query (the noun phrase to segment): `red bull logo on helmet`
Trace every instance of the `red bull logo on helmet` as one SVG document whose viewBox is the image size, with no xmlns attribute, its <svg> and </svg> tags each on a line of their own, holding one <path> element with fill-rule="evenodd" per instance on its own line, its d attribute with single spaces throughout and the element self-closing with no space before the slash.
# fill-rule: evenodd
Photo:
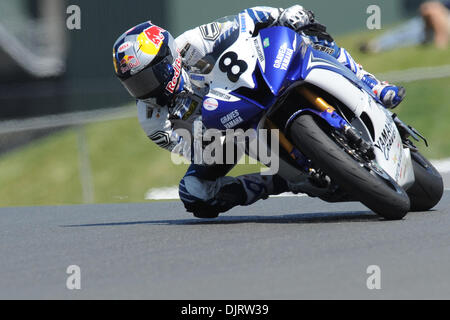
<svg viewBox="0 0 450 320">
<path fill-rule="evenodd" d="M 144 32 L 147 37 L 156 47 L 160 47 L 162 43 L 162 42 L 165 38 L 163 34 L 163 31 L 165 31 L 161 28 L 156 26 L 152 26 L 144 30 Z"/>
<path fill-rule="evenodd" d="M 165 30 L 157 26 L 152 26 L 145 29 L 142 33 L 138 35 L 137 40 L 140 45 L 140 50 L 147 54 L 152 55 L 156 55 L 159 51 L 165 37 L 163 33 Z"/>
<path fill-rule="evenodd" d="M 166 89 L 168 91 L 171 93 L 173 93 L 175 91 L 178 80 L 181 74 L 181 70 L 182 66 L 181 65 L 182 59 L 179 53 L 178 56 L 173 65 L 174 71 L 174 75 L 171 81 L 167 84 Z"/>
<path fill-rule="evenodd" d="M 133 68 L 139 66 L 140 64 L 139 60 L 134 56 L 129 55 L 125 55 L 120 62 L 120 69 L 122 73 L 126 73 L 127 72 Z"/>
</svg>

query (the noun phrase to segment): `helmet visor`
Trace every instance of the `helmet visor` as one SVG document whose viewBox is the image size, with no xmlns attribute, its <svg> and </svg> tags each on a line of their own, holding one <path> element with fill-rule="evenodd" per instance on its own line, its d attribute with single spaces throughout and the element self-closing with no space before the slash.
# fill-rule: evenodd
<svg viewBox="0 0 450 320">
<path fill-rule="evenodd" d="M 126 79 L 121 79 L 121 81 L 124 86 L 132 96 L 139 99 L 141 98 L 158 95 L 162 91 L 167 80 L 172 78 L 174 71 L 172 66 L 173 60 L 173 55 L 169 55 L 153 66 L 146 68 L 133 76 Z"/>
</svg>

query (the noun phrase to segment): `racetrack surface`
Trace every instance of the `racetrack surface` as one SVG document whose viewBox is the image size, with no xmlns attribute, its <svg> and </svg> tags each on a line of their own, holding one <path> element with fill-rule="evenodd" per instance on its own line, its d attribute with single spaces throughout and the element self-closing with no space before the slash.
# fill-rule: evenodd
<svg viewBox="0 0 450 320">
<path fill-rule="evenodd" d="M 147 203 L 4 208 L 0 209 L 0 299 L 253 299 L 450 299 L 450 192 L 446 191 L 443 198 L 433 211 L 410 213 L 401 221 L 384 221 L 358 203 L 328 204 L 316 199 L 305 197 L 271 198 L 248 207 L 238 207 L 214 220 L 199 220 L 185 212 L 180 201 Z M 68 265 L 78 265 L 81 269 L 81 290 L 66 289 L 67 270 Z M 366 285 L 368 265 L 378 265 L 381 270 L 381 290 L 369 290 Z"/>
</svg>

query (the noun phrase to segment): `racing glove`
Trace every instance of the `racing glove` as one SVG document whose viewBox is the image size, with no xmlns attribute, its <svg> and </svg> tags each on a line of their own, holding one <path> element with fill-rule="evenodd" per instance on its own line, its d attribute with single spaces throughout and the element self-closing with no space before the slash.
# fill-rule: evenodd
<svg viewBox="0 0 450 320">
<path fill-rule="evenodd" d="M 281 13 L 278 19 L 278 25 L 285 26 L 297 31 L 303 27 L 308 25 L 314 22 L 314 15 L 312 11 L 306 10 L 300 5 L 294 5 L 294 6 L 284 9 Z"/>
</svg>

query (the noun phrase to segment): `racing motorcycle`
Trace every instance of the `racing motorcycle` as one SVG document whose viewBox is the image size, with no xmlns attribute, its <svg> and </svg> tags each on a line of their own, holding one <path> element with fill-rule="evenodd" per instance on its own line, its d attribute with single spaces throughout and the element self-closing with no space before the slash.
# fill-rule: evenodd
<svg viewBox="0 0 450 320">
<path fill-rule="evenodd" d="M 234 42 L 217 55 L 209 73 L 197 75 L 210 85 L 209 93 L 203 98 L 202 120 L 205 127 L 223 131 L 227 129 L 262 129 L 277 130 L 279 141 L 279 174 L 298 191 L 330 202 L 359 201 L 380 216 L 390 220 L 401 219 L 410 211 L 423 211 L 431 209 L 439 202 L 443 193 L 443 181 L 439 173 L 419 151 L 414 142 L 425 139 L 418 131 L 402 122 L 396 115 L 385 108 L 382 103 L 362 81 L 352 72 L 327 53 L 315 49 L 300 35 L 289 28 L 278 26 L 263 29 L 251 35 L 241 24 L 234 37 Z"/>
</svg>

